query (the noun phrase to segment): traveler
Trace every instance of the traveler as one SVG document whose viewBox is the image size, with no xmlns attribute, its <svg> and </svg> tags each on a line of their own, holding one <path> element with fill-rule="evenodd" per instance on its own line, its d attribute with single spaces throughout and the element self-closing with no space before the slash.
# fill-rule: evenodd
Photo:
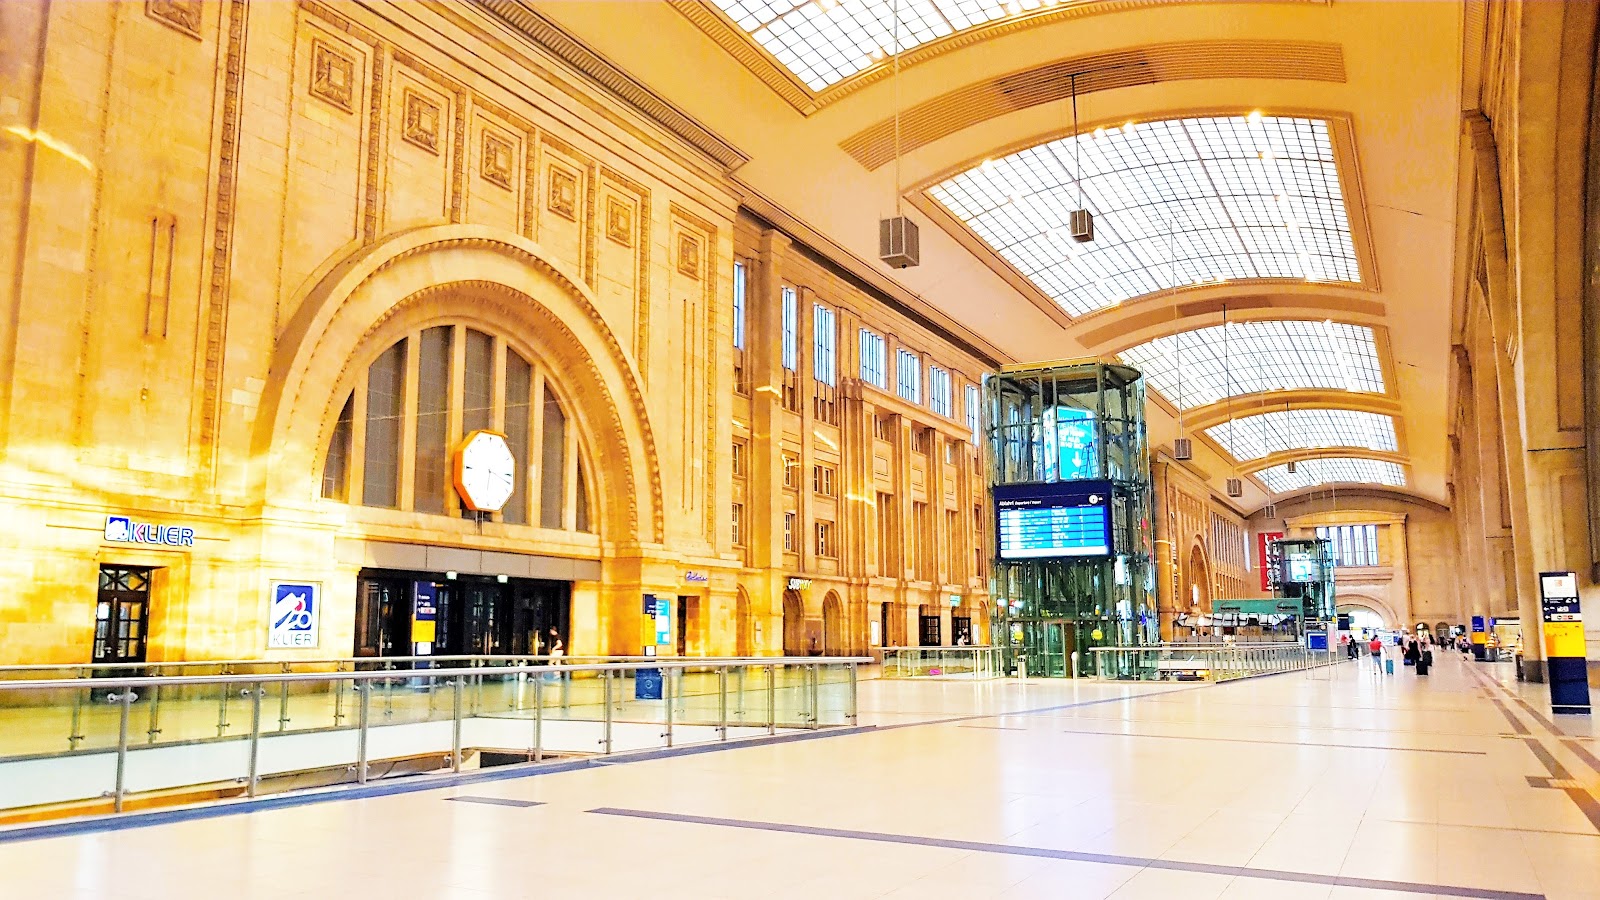
<svg viewBox="0 0 1600 900">
<path fill-rule="evenodd" d="M 1419 649 L 1418 658 L 1415 664 L 1416 674 L 1420 676 L 1427 676 L 1433 662 L 1433 655 L 1431 647 L 1425 645 Z"/>
<path fill-rule="evenodd" d="M 1413 638 L 1406 641 L 1403 652 L 1404 665 L 1409 666 L 1415 666 L 1420 658 L 1421 652 L 1421 646 L 1419 641 Z"/>
<path fill-rule="evenodd" d="M 1383 653 L 1383 644 L 1379 636 L 1374 635 L 1368 646 L 1375 669 L 1381 669 Z"/>
</svg>

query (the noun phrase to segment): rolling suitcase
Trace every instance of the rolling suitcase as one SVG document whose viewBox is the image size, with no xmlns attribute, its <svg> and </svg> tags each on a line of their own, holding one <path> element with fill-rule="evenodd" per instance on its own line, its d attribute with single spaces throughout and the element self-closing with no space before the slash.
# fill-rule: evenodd
<svg viewBox="0 0 1600 900">
<path fill-rule="evenodd" d="M 1386 674 L 1393 675 L 1395 670 L 1394 665 L 1394 661 L 1391 659 L 1386 659 L 1384 662 Z"/>
</svg>

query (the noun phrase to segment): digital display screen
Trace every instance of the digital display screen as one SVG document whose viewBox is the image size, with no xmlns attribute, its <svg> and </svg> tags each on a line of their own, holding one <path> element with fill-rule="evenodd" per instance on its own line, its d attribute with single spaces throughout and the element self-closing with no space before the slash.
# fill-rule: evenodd
<svg viewBox="0 0 1600 900">
<path fill-rule="evenodd" d="M 1056 419 L 1056 440 L 1058 452 L 1058 478 L 1063 481 L 1091 478 L 1099 474 L 1096 455 L 1097 434 L 1095 416 L 1092 411 L 1067 407 L 1058 407 L 1054 410 Z"/>
<path fill-rule="evenodd" d="M 1111 516 L 1112 484 L 1108 481 L 1077 481 L 1053 484 L 1002 485 L 993 488 L 1000 558 L 1007 560 L 1038 558 L 1086 557 L 1110 556 L 1114 553 Z"/>
<path fill-rule="evenodd" d="M 1282 581 L 1288 583 L 1313 583 L 1321 581 L 1321 567 L 1318 559 L 1313 555 L 1296 554 L 1284 556 L 1283 563 Z"/>
</svg>

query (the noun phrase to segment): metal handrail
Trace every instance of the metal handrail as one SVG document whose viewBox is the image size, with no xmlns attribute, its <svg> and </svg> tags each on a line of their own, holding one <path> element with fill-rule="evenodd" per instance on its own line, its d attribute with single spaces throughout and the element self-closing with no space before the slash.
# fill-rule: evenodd
<svg viewBox="0 0 1600 900">
<path fill-rule="evenodd" d="M 444 760 L 452 771 L 461 771 L 463 755 L 463 722 L 481 715 L 479 704 L 486 677 L 532 684 L 535 701 L 532 710 L 533 743 L 528 749 L 530 762 L 543 759 L 544 679 L 555 675 L 565 686 L 574 674 L 598 673 L 603 683 L 599 753 L 613 753 L 615 711 L 624 709 L 616 690 L 624 673 L 648 670 L 662 674 L 662 700 L 666 701 L 663 738 L 667 747 L 673 746 L 673 700 L 686 697 L 672 683 L 689 670 L 714 669 L 716 675 L 714 732 L 718 741 L 729 741 L 730 725 L 756 725 L 744 717 L 744 676 L 749 669 L 766 670 L 766 731 L 775 735 L 779 722 L 776 697 L 778 669 L 796 666 L 800 671 L 801 710 L 784 726 L 815 729 L 823 725 L 821 689 L 824 668 L 843 670 L 848 686 L 839 721 L 850 726 L 858 722 L 858 682 L 860 666 L 874 662 L 870 657 L 786 657 L 690 658 L 634 657 L 596 663 L 561 663 L 533 666 L 423 668 L 406 670 L 293 672 L 87 679 L 80 678 L 0 681 L 0 696 L 13 692 L 70 690 L 74 695 L 72 728 L 66 753 L 45 754 L 51 758 L 114 752 L 114 789 L 108 792 L 114 813 L 122 813 L 127 790 L 129 752 L 155 748 L 155 705 L 150 706 L 150 747 L 130 745 L 130 713 L 141 692 L 147 691 L 156 705 L 164 687 L 221 686 L 218 738 L 224 737 L 228 697 L 243 699 L 249 706 L 249 731 L 238 736 L 248 742 L 246 772 L 237 778 L 248 796 L 256 797 L 260 783 L 261 740 L 270 735 L 263 727 L 261 706 L 269 685 L 284 685 L 283 699 L 290 683 L 334 684 L 334 729 L 339 729 L 338 699 L 344 695 L 343 683 L 350 682 L 357 706 L 354 724 L 345 726 L 357 734 L 352 766 L 357 785 L 369 781 L 369 737 L 380 715 L 387 719 L 388 694 L 384 713 L 372 709 L 378 687 L 426 681 L 430 713 L 438 691 L 444 694 L 451 726 L 450 749 Z M 79 717 L 84 696 L 103 693 L 103 699 L 117 706 L 116 747 L 80 751 Z M 739 713 L 730 716 L 730 670 L 738 670 Z M 278 735 L 289 719 L 280 711 Z M 193 740 L 170 741 L 165 746 L 183 746 Z M 39 759 L 37 755 L 12 759 L 19 762 Z M 561 704 L 566 707 L 566 690 L 563 685 Z M 476 689 L 469 702 L 467 688 Z"/>
<path fill-rule="evenodd" d="M 371 665 L 399 663 L 476 661 L 489 662 L 542 662 L 556 660 L 594 660 L 623 662 L 657 660 L 694 660 L 706 664 L 740 663 L 761 664 L 793 664 L 797 661 L 831 660 L 835 657 L 713 657 L 621 655 L 515 655 L 472 654 L 462 655 L 351 657 L 303 659 L 241 659 L 219 660 L 151 661 L 137 663 L 77 663 L 0 665 L 0 675 L 33 671 L 136 670 L 168 668 L 258 666 L 296 666 L 354 664 Z"/>
<path fill-rule="evenodd" d="M 413 677 L 429 677 L 484 674 L 482 667 L 388 671 L 303 672 L 193 676 L 155 676 L 117 679 L 111 678 L 97 679 L 89 686 L 81 679 L 47 679 L 0 681 L 0 692 L 51 689 L 82 689 L 88 686 L 101 689 L 220 684 L 252 684 L 309 681 L 348 681 L 391 680 L 398 676 Z M 610 663 L 554 664 L 546 666 L 511 666 L 496 668 L 494 674 L 498 676 L 522 673 L 540 675 L 580 672 L 651 669 L 683 669 L 711 666 L 843 665 L 873 663 L 871 657 L 769 657 L 736 659 L 664 658 L 634 657 L 627 661 Z"/>
</svg>

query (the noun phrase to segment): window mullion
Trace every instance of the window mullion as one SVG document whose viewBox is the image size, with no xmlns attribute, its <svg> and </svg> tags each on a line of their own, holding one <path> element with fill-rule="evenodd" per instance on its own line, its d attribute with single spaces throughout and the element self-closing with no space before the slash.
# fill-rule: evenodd
<svg viewBox="0 0 1600 900">
<path fill-rule="evenodd" d="M 542 522 L 543 477 L 542 464 L 544 421 L 544 398 L 546 382 L 542 367 L 535 366 L 530 391 L 529 412 L 529 436 L 528 460 L 520 461 L 521 486 L 526 490 L 527 523 L 532 526 L 540 526 Z"/>
<path fill-rule="evenodd" d="M 366 448 L 367 398 L 368 380 L 366 368 L 361 368 L 353 388 L 352 419 L 350 449 L 351 458 L 347 470 L 346 502 L 353 506 L 362 505 L 364 490 L 364 468 Z"/>
<path fill-rule="evenodd" d="M 421 335 L 421 331 L 411 331 L 407 337 L 404 365 L 402 419 L 400 427 L 399 470 L 399 482 L 397 496 L 397 508 L 403 510 L 414 510 L 414 480 Z"/>
<path fill-rule="evenodd" d="M 447 396 L 446 458 L 451 460 L 455 448 L 460 444 L 463 435 L 466 341 L 466 327 L 454 326 L 451 330 L 449 382 Z M 459 516 L 463 508 L 453 486 L 453 479 L 446 478 L 447 484 L 444 510 L 447 515 Z"/>
</svg>

